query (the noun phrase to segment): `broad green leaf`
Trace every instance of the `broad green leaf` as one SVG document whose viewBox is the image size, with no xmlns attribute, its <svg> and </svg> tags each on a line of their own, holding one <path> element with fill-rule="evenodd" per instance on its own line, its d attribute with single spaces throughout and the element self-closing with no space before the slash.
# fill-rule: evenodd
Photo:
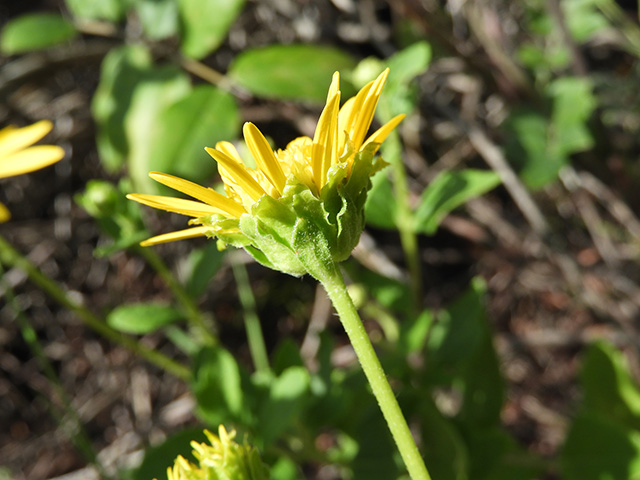
<svg viewBox="0 0 640 480">
<path fill-rule="evenodd" d="M 179 0 L 179 10 L 183 27 L 182 44 L 182 50 L 185 55 L 192 58 L 200 59 L 213 52 L 224 40 L 230 28 L 244 6 L 244 0 Z"/>
<path fill-rule="evenodd" d="M 285 369 L 271 384 L 268 397 L 260 411 L 258 428 L 262 439 L 268 445 L 289 428 L 296 416 L 301 412 L 309 390 L 310 378 L 308 371 L 304 367 L 295 366 Z"/>
<path fill-rule="evenodd" d="M 272 366 L 273 374 L 280 375 L 286 370 L 291 367 L 296 366 L 302 367 L 304 364 L 300 354 L 300 348 L 294 340 L 290 338 L 284 338 L 273 353 Z"/>
<path fill-rule="evenodd" d="M 567 25 L 572 35 L 577 42 L 583 42 L 587 40 L 595 34 L 607 28 L 610 25 L 606 18 L 601 12 L 599 8 L 600 0 L 565 0 L 559 4 L 564 12 L 564 18 L 566 19 Z"/>
<path fill-rule="evenodd" d="M 485 287 L 479 279 L 475 279 L 470 288 L 454 301 L 446 310 L 439 312 L 431 328 L 427 345 L 428 358 L 432 368 L 459 366 L 463 365 L 470 357 L 474 355 L 482 343 L 482 337 L 486 330 L 484 298 L 483 299 Z"/>
<path fill-rule="evenodd" d="M 385 88 L 393 89 L 398 85 L 405 85 L 411 82 L 417 76 L 423 73 L 427 68 L 431 59 L 431 47 L 427 42 L 421 41 L 415 43 L 396 53 L 386 61 L 387 65 L 390 69 L 388 83 Z"/>
<path fill-rule="evenodd" d="M 355 65 L 354 60 L 340 49 L 310 45 L 276 45 L 267 47 L 247 50 L 239 54 L 230 68 L 229 74 L 232 79 L 255 94 L 271 98 L 307 100 L 324 104 L 333 73 L 350 69 Z M 341 89 L 345 98 L 351 95 L 349 85 L 341 80 Z"/>
<path fill-rule="evenodd" d="M 191 441 L 202 442 L 208 441 L 202 429 L 198 427 L 185 430 L 173 435 L 160 444 L 145 449 L 144 458 L 140 466 L 134 469 L 131 474 L 131 480 L 147 480 L 156 478 L 159 479 L 166 478 L 166 471 L 169 466 L 173 466 L 175 458 L 180 455 L 192 462 L 197 462 L 192 453 Z"/>
<path fill-rule="evenodd" d="M 209 85 L 201 85 L 194 88 L 190 93 L 158 112 L 158 117 L 154 121 L 155 126 L 149 140 L 150 150 L 147 169 L 168 173 L 200 183 L 210 180 L 217 170 L 217 163 L 205 152 L 204 147 L 214 147 L 218 141 L 235 139 L 240 132 L 240 116 L 234 98 L 228 93 Z"/>
<path fill-rule="evenodd" d="M 135 5 L 136 11 L 143 29 L 147 37 L 153 40 L 163 39 L 178 34 L 178 6 L 175 0 L 136 0 Z"/>
<path fill-rule="evenodd" d="M 368 194 L 365 206 L 365 217 L 368 224 L 376 228 L 395 229 L 396 227 L 395 217 L 397 208 L 392 185 L 388 177 L 385 173 L 376 174 L 372 179 L 372 187 Z"/>
<path fill-rule="evenodd" d="M 425 462 L 432 477 L 439 480 L 468 480 L 469 462 L 469 455 L 463 440 L 451 422 L 443 417 L 426 393 L 419 406 L 421 425 L 422 448 Z"/>
<path fill-rule="evenodd" d="M 376 404 L 370 400 L 358 405 L 358 424 L 352 433 L 357 446 L 357 453 L 352 463 L 353 474 L 351 478 L 358 479 L 395 479 L 399 477 L 400 471 L 392 453 L 396 449 L 386 423 Z"/>
<path fill-rule="evenodd" d="M 128 46 L 113 49 L 107 54 L 102 63 L 100 80 L 92 101 L 92 112 L 98 127 L 97 136 L 97 146 L 101 161 L 106 170 L 110 172 L 117 172 L 124 166 L 129 147 L 125 132 L 125 119 L 128 113 L 133 93 L 142 80 L 145 71 L 151 68 L 152 62 L 150 52 L 142 46 Z"/>
<path fill-rule="evenodd" d="M 429 310 L 425 310 L 413 320 L 409 322 L 407 321 L 403 322 L 399 340 L 399 343 L 402 349 L 405 354 L 416 352 L 424 348 L 430 330 L 434 320 L 433 317 L 433 313 Z"/>
<path fill-rule="evenodd" d="M 65 0 L 67 7 L 74 17 L 82 19 L 95 20 L 105 20 L 115 22 L 122 19 L 127 9 L 128 0 L 100 0 L 96 1 L 86 0 Z"/>
<path fill-rule="evenodd" d="M 551 83 L 548 88 L 548 92 L 553 99 L 552 123 L 553 127 L 550 131 L 550 143 L 552 151 L 556 151 L 560 154 L 570 154 L 588 149 L 593 146 L 593 138 L 587 126 L 587 122 L 597 105 L 597 101 L 592 92 L 593 86 L 590 80 L 586 78 L 568 77 L 562 77 Z"/>
<path fill-rule="evenodd" d="M 588 347 L 581 374 L 581 383 L 584 390 L 584 408 L 591 412 L 595 412 L 601 416 L 631 427 L 640 430 L 640 392 L 629 371 L 623 354 L 606 342 L 598 342 Z"/>
<path fill-rule="evenodd" d="M 469 478 L 476 480 L 527 480 L 542 478 L 543 466 L 533 454 L 529 454 L 520 447 L 510 435 L 499 426 L 493 426 L 485 429 L 476 427 L 468 430 L 465 437 L 470 458 Z"/>
<path fill-rule="evenodd" d="M 232 354 L 222 347 L 204 347 L 196 356 L 194 360 L 194 377 L 192 386 L 198 405 L 198 413 L 209 425 L 216 426 L 221 423 L 226 423 L 237 420 L 243 416 L 244 398 L 242 375 L 240 368 Z"/>
<path fill-rule="evenodd" d="M 38 13 L 24 15 L 9 21 L 4 27 L 0 36 L 0 51 L 6 55 L 18 54 L 43 49 L 60 44 L 69 40 L 77 34 L 73 24 L 57 14 Z"/>
<path fill-rule="evenodd" d="M 132 93 L 128 110 L 125 117 L 125 129 L 127 142 L 129 146 L 129 154 L 127 160 L 129 174 L 137 191 L 141 193 L 156 193 L 159 189 L 158 184 L 150 179 L 148 175 L 156 159 L 152 157 L 156 151 L 157 132 L 165 127 L 162 122 L 165 109 L 187 95 L 191 88 L 188 77 L 176 67 L 172 65 L 154 67 L 144 71 L 142 76 Z"/>
<path fill-rule="evenodd" d="M 434 234 L 441 222 L 449 212 L 470 200 L 480 196 L 499 185 L 500 180 L 495 172 L 470 169 L 458 171 L 446 171 L 438 175 L 427 187 L 421 197 L 419 205 L 415 213 L 415 228 L 418 233 Z"/>
<path fill-rule="evenodd" d="M 203 248 L 193 249 L 190 253 L 185 266 L 185 275 L 186 279 L 185 286 L 186 291 L 194 298 L 199 298 L 207 289 L 210 285 L 210 281 L 222 265 L 224 257 L 224 252 L 219 250 L 215 242 L 212 242 Z"/>
<path fill-rule="evenodd" d="M 165 305 L 154 303 L 141 303 L 137 304 L 126 304 L 115 308 L 107 317 L 106 321 L 108 325 L 117 330 L 122 332 L 134 334 L 144 334 L 152 332 L 162 327 L 183 319 L 183 315 L 177 310 L 171 307 Z"/>
<path fill-rule="evenodd" d="M 536 113 L 525 111 L 516 111 L 509 119 L 506 126 L 510 137 L 507 147 L 508 156 L 519 169 L 519 174 L 523 181 L 532 189 L 538 189 L 556 179 L 559 171 L 568 161 L 567 157 L 559 152 L 551 152 L 548 143 L 548 130 L 551 128 L 546 118 Z"/>
<path fill-rule="evenodd" d="M 563 480 L 627 480 L 640 478 L 640 432 L 623 424 L 615 423 L 594 414 L 583 413 L 574 420 L 562 451 L 561 466 Z"/>
</svg>

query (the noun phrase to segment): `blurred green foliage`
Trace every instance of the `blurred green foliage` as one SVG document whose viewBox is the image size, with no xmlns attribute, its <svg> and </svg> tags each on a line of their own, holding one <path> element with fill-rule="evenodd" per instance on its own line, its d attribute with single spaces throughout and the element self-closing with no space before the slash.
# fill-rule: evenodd
<svg viewBox="0 0 640 480">
<path fill-rule="evenodd" d="M 132 248 L 147 234 L 139 207 L 123 198 L 127 191 L 163 193 L 146 175 L 151 170 L 160 170 L 202 183 L 211 182 L 217 168 L 202 148 L 223 140 L 237 140 L 242 122 L 238 98 L 247 93 L 260 98 L 303 101 L 313 105 L 324 101 L 332 73 L 338 69 L 345 79 L 345 98 L 388 65 L 392 70 L 377 113 L 383 121 L 398 113 L 414 113 L 419 101 L 416 79 L 428 69 L 432 54 L 429 44 L 419 40 L 387 59 L 369 58 L 359 62 L 341 49 L 312 45 L 277 45 L 245 50 L 233 60 L 225 77 L 215 85 L 194 82 L 179 55 L 156 61 L 151 46 L 156 41 L 174 37 L 187 60 L 201 60 L 219 48 L 244 5 L 243 0 L 67 0 L 65 14 L 31 14 L 11 20 L 0 35 L 0 50 L 8 56 L 63 45 L 78 35 L 84 21 L 126 22 L 134 12 L 142 26 L 144 42 L 125 41 L 106 54 L 92 103 L 100 161 L 107 172 L 125 177 L 118 186 L 104 181 L 91 181 L 76 199 L 113 242 L 96 250 L 98 256 Z M 384 309 L 398 338 L 379 341 L 381 361 L 392 375 L 396 392 L 407 417 L 419 430 L 422 450 L 434 480 L 524 480 L 560 470 L 563 480 L 624 480 L 640 477 L 640 394 L 621 353 L 606 342 L 593 344 L 585 353 L 580 383 L 584 398 L 571 424 L 558 467 L 525 451 L 502 426 L 500 414 L 504 405 L 505 387 L 484 304 L 486 289 L 483 280 L 473 278 L 466 292 L 440 311 L 411 311 L 411 289 L 404 283 L 353 268 L 352 279 L 363 288 L 363 303 L 372 302 Z M 385 426 L 359 369 L 337 369 L 332 366 L 333 339 L 321 333 L 316 369 L 307 368 L 295 343 L 284 338 L 271 355 L 272 371 L 267 375 L 249 371 L 224 345 L 204 342 L 179 329 L 187 315 L 173 304 L 145 303 L 116 306 L 105 319 L 112 328 L 134 336 L 160 331 L 190 356 L 192 372 L 191 388 L 197 401 L 197 415 L 204 425 L 231 424 L 263 450 L 275 480 L 300 479 L 304 465 L 334 463 L 345 478 L 398 478 L 402 471 Z M 591 78 L 567 73 L 572 53 L 542 0 L 529 0 L 525 2 L 527 39 L 517 48 L 518 58 L 536 83 L 542 104 L 511 109 L 504 125 L 506 155 L 526 185 L 535 191 L 553 183 L 574 154 L 592 149 L 595 141 L 590 125 L 600 100 Z M 492 171 L 467 168 L 442 172 L 426 187 L 410 209 L 412 234 L 433 235 L 447 214 L 500 185 L 500 177 Z M 225 256 L 212 245 L 194 249 L 184 265 L 181 282 L 190 301 L 198 303 Z M 366 209 L 369 225 L 394 231 L 400 224 L 394 178 L 386 172 L 375 176 Z M 560 2 L 572 41 L 579 45 L 610 25 L 594 0 L 568 0 Z M 128 474 L 134 479 L 159 477 L 177 453 L 188 454 L 188 440 L 199 436 L 191 429 L 148 449 L 141 467 Z M 321 450 L 314 441 L 328 431 L 336 441 Z M 406 361 L 409 355 L 423 358 L 419 364 Z M 442 398 L 451 405 L 442 409 Z"/>
</svg>

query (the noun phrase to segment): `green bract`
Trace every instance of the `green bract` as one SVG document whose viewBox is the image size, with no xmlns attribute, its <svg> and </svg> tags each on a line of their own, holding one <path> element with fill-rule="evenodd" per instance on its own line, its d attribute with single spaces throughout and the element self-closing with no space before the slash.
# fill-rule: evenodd
<svg viewBox="0 0 640 480">
<path fill-rule="evenodd" d="M 367 193 L 371 186 L 370 177 L 387 164 L 374 154 L 378 144 L 370 144 L 354 157 L 349 173 L 349 162 L 345 161 L 335 165 L 329 170 L 327 182 L 321 190 L 319 199 L 309 187 L 293 178 L 288 181 L 281 197 L 277 199 L 267 195 L 262 196 L 251 208 L 251 213 L 244 214 L 238 219 L 229 219 L 219 215 L 212 215 L 203 222 L 222 243 L 245 248 L 260 264 L 298 277 L 307 273 L 317 277 L 317 270 L 327 262 L 341 262 L 348 258 L 359 239 L 365 224 L 364 209 Z"/>
</svg>

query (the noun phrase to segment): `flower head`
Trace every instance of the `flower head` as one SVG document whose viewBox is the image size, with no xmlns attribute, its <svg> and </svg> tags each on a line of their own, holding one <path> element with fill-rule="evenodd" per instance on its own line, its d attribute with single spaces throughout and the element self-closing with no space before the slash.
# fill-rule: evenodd
<svg viewBox="0 0 640 480">
<path fill-rule="evenodd" d="M 0 178 L 10 177 L 37 170 L 53 164 L 64 157 L 64 151 L 60 146 L 44 145 L 31 146 L 52 130 L 51 121 L 43 120 L 31 125 L 20 128 L 9 126 L 0 130 Z M 0 222 L 10 219 L 10 214 L 4 205 L 0 203 Z"/>
<path fill-rule="evenodd" d="M 193 453 L 197 460 L 199 465 L 195 465 L 181 456 L 177 456 L 173 467 L 169 467 L 167 471 L 168 480 L 203 480 L 208 479 L 231 480 L 267 480 L 268 472 L 256 449 L 247 444 L 241 445 L 233 441 L 236 434 L 235 429 L 228 433 L 224 427 L 220 424 L 218 436 L 205 429 L 205 433 L 211 445 L 205 443 L 191 442 Z"/>
<path fill-rule="evenodd" d="M 256 164 L 255 169 L 245 165 L 235 147 L 229 142 L 218 142 L 215 148 L 205 149 L 217 161 L 225 195 L 172 175 L 155 172 L 149 173 L 153 179 L 195 199 L 191 200 L 156 195 L 130 194 L 128 198 L 153 207 L 190 216 L 191 228 L 152 237 L 141 244 L 147 245 L 200 236 L 216 237 L 224 243 L 244 248 L 263 264 L 294 275 L 306 273 L 307 269 L 300 263 L 294 242 L 298 220 L 311 220 L 325 233 L 334 260 L 344 260 L 354 247 L 364 226 L 363 208 L 370 176 L 383 167 L 384 162 L 373 159 L 379 145 L 405 116 L 398 115 L 366 139 L 380 95 L 388 74 L 387 69 L 373 81 L 366 85 L 340 108 L 339 73 L 334 74 L 324 109 L 320 117 L 313 137 L 300 137 L 290 142 L 284 150 L 273 150 L 266 139 L 253 123 L 245 123 L 243 133 L 248 149 Z"/>
</svg>

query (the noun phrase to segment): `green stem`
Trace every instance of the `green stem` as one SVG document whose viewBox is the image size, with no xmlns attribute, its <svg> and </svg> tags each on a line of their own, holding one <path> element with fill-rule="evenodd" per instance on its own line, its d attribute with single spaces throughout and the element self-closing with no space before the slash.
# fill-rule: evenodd
<svg viewBox="0 0 640 480">
<path fill-rule="evenodd" d="M 245 266 L 238 262 L 233 262 L 232 265 L 234 275 L 237 283 L 239 296 L 244 312 L 244 319 L 248 342 L 251 355 L 256 371 L 261 373 L 270 374 L 271 370 L 260 322 L 256 309 L 255 299 L 250 285 L 247 272 Z"/>
<path fill-rule="evenodd" d="M 169 269 L 158 255 L 152 249 L 143 247 L 136 247 L 134 251 L 144 257 L 146 261 L 150 264 L 170 289 L 180 304 L 187 319 L 198 331 L 199 337 L 203 339 L 208 345 L 215 345 L 218 341 L 216 337 L 211 333 L 213 326 L 207 323 L 200 311 L 192 299 L 179 282 L 175 278 Z"/>
<path fill-rule="evenodd" d="M 412 480 L 429 480 L 431 479 L 404 417 L 363 324 L 349 295 L 341 273 L 337 265 L 332 269 L 327 269 L 322 277 L 318 279 L 324 286 L 339 316 L 386 421 Z"/>
<path fill-rule="evenodd" d="M 110 327 L 102 320 L 85 307 L 75 301 L 54 281 L 45 275 L 26 258 L 19 253 L 10 243 L 0 236 L 0 264 L 21 269 L 29 276 L 30 280 L 61 305 L 72 311 L 89 327 L 107 339 L 129 349 L 144 359 L 186 381 L 191 378 L 190 370 L 184 366 L 155 350 L 147 348 L 134 339 L 127 336 Z"/>
</svg>

